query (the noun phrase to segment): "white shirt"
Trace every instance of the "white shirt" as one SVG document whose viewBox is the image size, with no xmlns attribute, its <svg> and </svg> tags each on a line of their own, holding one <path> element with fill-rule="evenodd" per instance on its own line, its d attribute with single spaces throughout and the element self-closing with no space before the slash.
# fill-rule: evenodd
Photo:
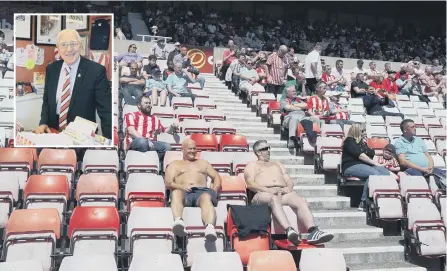
<svg viewBox="0 0 447 271">
<path fill-rule="evenodd" d="M 62 95 L 62 88 L 65 82 L 65 70 L 69 67 L 71 68 L 70 73 L 70 90 L 69 88 L 70 94 L 70 98 L 71 100 L 71 96 L 75 82 L 77 76 L 80 76 L 77 74 L 80 61 L 80 57 L 79 56 L 78 60 L 71 65 L 70 66 L 68 65 L 64 62 L 62 66 L 60 74 L 58 83 L 56 101 L 57 105 L 56 110 L 56 114 L 59 115 L 60 113 L 60 102 Z"/>
<path fill-rule="evenodd" d="M 357 67 L 355 67 L 352 72 L 354 77 L 356 77 L 358 73 L 363 73 L 363 74 L 367 72 L 367 70 L 363 68 L 361 69 L 360 69 Z"/>
<path fill-rule="evenodd" d="M 309 53 L 306 57 L 305 62 L 305 78 L 315 78 L 315 75 L 312 73 L 311 66 L 312 63 L 317 62 L 317 74 L 321 76 L 322 72 L 322 67 L 320 59 L 320 53 L 314 50 L 313 51 Z"/>
</svg>

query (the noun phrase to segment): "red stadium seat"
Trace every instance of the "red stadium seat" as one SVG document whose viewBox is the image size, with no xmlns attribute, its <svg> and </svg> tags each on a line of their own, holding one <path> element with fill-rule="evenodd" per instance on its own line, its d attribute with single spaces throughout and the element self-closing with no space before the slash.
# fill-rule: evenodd
<svg viewBox="0 0 447 271">
<path fill-rule="evenodd" d="M 220 139 L 220 151 L 224 152 L 227 151 L 237 151 L 248 152 L 249 150 L 249 146 L 246 137 L 241 135 L 223 134 Z"/>
<path fill-rule="evenodd" d="M 118 196 L 118 180 L 116 176 L 111 174 L 82 174 L 77 182 L 76 191 L 76 199 L 78 203 L 78 206 L 114 206 L 117 204 Z"/>
<path fill-rule="evenodd" d="M 297 270 L 294 259 L 291 253 L 287 251 L 273 250 L 269 251 L 268 249 L 263 251 L 257 251 L 252 253 L 249 258 L 249 262 L 247 266 L 247 271 L 269 271 L 273 270 L 290 271 L 295 271 Z"/>
<path fill-rule="evenodd" d="M 280 121 L 281 115 L 280 106 L 280 102 L 274 101 L 270 101 L 268 104 L 267 113 L 268 117 L 267 119 L 268 123 L 268 127 L 272 127 L 274 125 L 280 125 L 281 123 L 281 119 Z"/>
<path fill-rule="evenodd" d="M 68 231 L 68 235 L 71 240 L 70 246 L 71 250 L 70 253 L 83 255 L 90 254 L 112 254 L 116 252 L 116 246 L 120 231 L 120 220 L 118 212 L 115 207 L 98 207 L 83 206 L 74 208 L 70 221 Z"/>
<path fill-rule="evenodd" d="M 368 147 L 376 151 L 377 154 L 381 154 L 383 150 L 384 147 L 388 144 L 389 144 L 389 139 L 387 138 L 369 138 L 368 137 L 367 142 Z"/>
<path fill-rule="evenodd" d="M 35 154 L 35 149 L 21 148 L 0 148 L 0 175 L 2 179 L 18 179 L 20 187 L 22 190 L 28 177 L 31 172 L 34 168 Z"/>
<path fill-rule="evenodd" d="M 194 140 L 197 146 L 197 150 L 202 151 L 218 151 L 218 141 L 216 135 L 210 134 L 192 134 L 190 139 Z"/>
<path fill-rule="evenodd" d="M 40 154 L 38 160 L 38 166 L 39 174 L 58 175 L 62 174 L 67 176 L 68 180 L 72 181 L 75 170 L 77 169 L 77 160 L 76 153 L 74 149 L 43 149 Z"/>
</svg>

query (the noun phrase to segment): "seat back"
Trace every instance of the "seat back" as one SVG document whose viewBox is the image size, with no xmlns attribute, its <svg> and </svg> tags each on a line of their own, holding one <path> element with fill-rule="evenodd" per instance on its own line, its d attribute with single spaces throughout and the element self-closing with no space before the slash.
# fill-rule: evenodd
<svg viewBox="0 0 447 271">
<path fill-rule="evenodd" d="M 84 155 L 83 162 L 83 172 L 87 174 L 90 173 L 108 173 L 117 174 L 119 167 L 119 159 L 117 151 L 113 149 L 87 149 Z"/>
<path fill-rule="evenodd" d="M 197 150 L 202 151 L 207 151 L 205 150 L 212 151 L 218 151 L 218 141 L 216 135 L 210 134 L 191 134 L 191 139 L 195 141 L 197 148 Z"/>
<path fill-rule="evenodd" d="M 204 120 L 202 119 L 186 119 L 180 123 L 182 130 L 182 132 L 188 135 L 198 133 L 205 134 L 209 133 L 209 128 L 210 124 Z"/>
<path fill-rule="evenodd" d="M 215 104 L 214 100 L 207 98 L 196 98 L 194 104 L 195 102 L 195 107 L 201 110 L 204 108 L 208 108 L 215 109 L 216 107 L 216 102 Z"/>
<path fill-rule="evenodd" d="M 61 221 L 60 222 L 59 214 L 57 210 L 52 208 L 53 209 L 18 209 L 13 211 L 9 219 L 6 229 L 6 238 L 13 235 L 30 234 L 42 234 L 39 236 L 45 235 L 45 236 L 49 233 L 54 234 L 55 238 L 58 239 L 60 238 Z"/>
<path fill-rule="evenodd" d="M 424 194 L 430 192 L 429 189 L 428 184 L 424 177 L 422 176 L 401 176 L 400 181 L 400 187 L 401 195 L 406 198 L 410 195 L 407 194 L 414 194 L 412 195 L 420 194 Z"/>
<path fill-rule="evenodd" d="M 220 151 L 224 152 L 229 151 L 239 151 L 248 152 L 249 148 L 249 146 L 246 137 L 242 135 L 222 134 L 220 137 Z"/>
<path fill-rule="evenodd" d="M 82 174 L 77 182 L 76 193 L 76 199 L 78 202 L 78 206 L 116 206 L 118 198 L 118 180 L 116 176 L 111 174 Z"/>
<path fill-rule="evenodd" d="M 367 142 L 368 147 L 376 151 L 378 153 L 376 154 L 381 154 L 383 150 L 384 147 L 388 144 L 389 144 L 389 139 L 387 138 L 369 138 L 368 137 Z"/>
<path fill-rule="evenodd" d="M 415 223 L 420 223 L 436 221 L 441 221 L 441 216 L 439 211 L 436 206 L 431 200 L 424 198 L 413 198 L 408 204 L 407 212 L 408 224 L 408 229 L 412 229 Z"/>
<path fill-rule="evenodd" d="M 369 197 L 373 197 L 374 193 L 384 193 L 388 191 L 384 191 L 386 190 L 390 190 L 388 192 L 391 192 L 391 190 L 395 191 L 399 191 L 399 187 L 397 183 L 392 176 L 371 176 L 370 175 L 368 184 L 369 190 Z"/>
<path fill-rule="evenodd" d="M 213 134 L 219 135 L 226 134 L 236 134 L 236 129 L 230 122 L 217 120 L 211 120 L 210 123 L 210 133 Z"/>
<path fill-rule="evenodd" d="M 196 108 L 190 108 L 180 107 L 175 110 L 175 116 L 179 121 L 183 121 L 185 119 L 200 119 L 201 114 L 200 111 Z"/>
<path fill-rule="evenodd" d="M 21 260 L 23 261 L 6 262 L 0 263 L 0 270 L 5 271 L 44 271 L 44 269 L 42 263 L 38 260 Z"/>
<path fill-rule="evenodd" d="M 157 135 L 156 138 L 157 141 L 169 143 L 171 147 L 171 150 L 175 151 L 176 150 L 181 150 L 181 145 L 183 141 L 187 138 L 189 138 L 189 136 L 184 134 L 185 133 L 179 133 L 171 134 L 165 133 L 161 133 Z"/>
<path fill-rule="evenodd" d="M 166 189 L 164 180 L 162 176 L 151 173 L 135 173 L 131 174 L 127 180 L 125 190 L 125 199 L 127 202 L 127 210 L 130 211 L 135 207 L 165 207 L 165 191 Z"/>
<path fill-rule="evenodd" d="M 341 152 L 342 148 L 342 144 L 343 142 L 341 138 L 325 137 L 318 137 L 316 143 L 316 149 L 317 153 L 321 155 L 323 151 L 324 152 L 337 152 L 337 153 Z"/>
<path fill-rule="evenodd" d="M 209 252 L 207 253 L 197 253 L 191 268 L 191 271 L 207 271 L 211 270 L 216 271 L 229 271 L 227 270 L 236 271 L 243 271 L 243 266 L 241 260 L 239 256 L 236 252 Z"/>
<path fill-rule="evenodd" d="M 253 161 L 257 161 L 257 158 L 255 154 L 251 152 L 241 152 L 243 153 L 239 153 L 233 157 L 233 171 L 234 175 L 238 175 L 239 173 L 243 173 L 244 170 L 246 165 L 250 162 Z"/>
<path fill-rule="evenodd" d="M 201 118 L 207 121 L 214 120 L 225 120 L 225 115 L 223 111 L 218 109 L 204 108 L 203 108 L 201 112 Z"/>
<path fill-rule="evenodd" d="M 302 250 L 301 259 L 300 258 L 299 269 L 301 271 L 325 270 L 336 271 L 346 271 L 346 263 L 343 254 L 339 250 L 327 248 L 315 248 L 311 249 L 306 249 Z"/>
<path fill-rule="evenodd" d="M 171 107 L 157 106 L 153 106 L 151 110 L 151 114 L 157 117 L 162 118 L 174 118 L 175 114 L 174 109 Z"/>
<path fill-rule="evenodd" d="M 249 261 L 247 267 L 247 271 L 269 271 L 273 270 L 290 271 L 296 271 L 295 263 L 292 255 L 289 251 L 279 250 L 270 250 L 266 251 L 258 251 L 250 253 Z"/>
<path fill-rule="evenodd" d="M 184 270 L 183 264 L 181 258 L 179 254 L 146 254 L 141 257 L 134 257 L 130 265 L 129 271 L 146 271 L 149 266 L 151 271 L 180 271 Z"/>
<path fill-rule="evenodd" d="M 64 172 L 73 174 L 77 167 L 77 162 L 76 153 L 74 149 L 43 149 L 40 154 L 37 162 L 38 166 L 39 173 L 48 172 Z"/>
<path fill-rule="evenodd" d="M 137 151 L 129 150 L 126 155 L 125 162 L 125 170 L 128 175 L 134 172 L 139 172 L 158 173 L 160 169 L 160 165 L 159 158 L 156 151 L 141 152 Z"/>
<path fill-rule="evenodd" d="M 205 151 L 201 152 L 201 159 L 208 161 L 212 166 L 215 170 L 222 174 L 224 173 L 229 174 L 231 173 L 231 165 L 233 160 L 234 154 L 235 153 L 229 152 L 216 152 Z"/>
<path fill-rule="evenodd" d="M 171 102 L 171 106 L 175 109 L 174 110 L 178 108 L 179 107 L 193 107 L 192 99 L 189 97 L 173 97 Z"/>
<path fill-rule="evenodd" d="M 120 231 L 120 220 L 118 212 L 116 208 L 108 206 L 106 207 L 79 206 L 74 209 L 71 217 L 69 226 L 68 231 L 68 236 L 72 239 L 76 232 L 80 232 L 85 231 L 90 232 L 95 231 L 99 233 L 103 231 L 112 231 L 118 235 Z"/>
</svg>

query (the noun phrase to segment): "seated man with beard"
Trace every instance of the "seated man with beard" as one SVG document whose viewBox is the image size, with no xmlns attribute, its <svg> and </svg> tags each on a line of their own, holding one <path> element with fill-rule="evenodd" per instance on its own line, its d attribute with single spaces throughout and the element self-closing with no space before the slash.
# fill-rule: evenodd
<svg viewBox="0 0 447 271">
<path fill-rule="evenodd" d="M 252 200 L 252 204 L 268 204 L 274 217 L 285 231 L 288 240 L 298 246 L 301 240 L 296 230 L 292 228 L 282 206 L 287 205 L 296 210 L 299 224 L 302 224 L 308 231 L 307 243 L 312 244 L 319 244 L 331 241 L 334 236 L 321 230 L 316 226 L 308 205 L 305 199 L 297 194 L 293 189 L 293 182 L 285 167 L 279 162 L 270 161 L 270 147 L 266 140 L 259 140 L 254 143 L 253 148 L 254 152 L 258 159 L 257 161 L 248 163 L 244 171 L 244 176 L 248 189 L 256 193 Z"/>
</svg>

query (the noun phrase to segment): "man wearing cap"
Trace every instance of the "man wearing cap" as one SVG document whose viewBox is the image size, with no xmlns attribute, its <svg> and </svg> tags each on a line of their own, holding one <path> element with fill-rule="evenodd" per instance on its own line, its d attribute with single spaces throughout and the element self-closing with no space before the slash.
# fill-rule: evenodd
<svg viewBox="0 0 447 271">
<path fill-rule="evenodd" d="M 174 57 L 179 54 L 180 54 L 180 45 L 182 45 L 178 42 L 177 42 L 173 45 L 175 46 L 173 51 L 170 52 L 167 59 L 167 62 L 173 62 Z"/>
<path fill-rule="evenodd" d="M 166 83 L 162 80 L 161 70 L 157 69 L 156 68 L 153 72 L 152 77 L 146 81 L 146 95 L 151 96 L 152 103 L 153 107 L 158 105 L 158 97 L 160 97 L 160 106 L 164 106 L 166 105 L 167 95 L 168 94 L 167 87 Z"/>
<path fill-rule="evenodd" d="M 139 70 L 137 62 L 133 62 L 130 66 L 130 75 L 122 75 L 120 78 L 120 82 L 122 86 L 123 97 L 126 104 L 135 106 L 140 97 L 143 95 L 144 88 L 146 83 L 145 78 L 139 74 Z"/>
<path fill-rule="evenodd" d="M 339 103 L 339 101 L 341 93 L 336 91 L 326 92 L 326 97 L 330 99 L 329 104 L 329 109 L 330 115 L 329 113 L 328 120 L 329 120 L 331 124 L 339 124 L 343 131 L 345 123 L 346 124 L 351 125 L 355 122 L 349 120 L 350 111 L 346 108 L 343 108 Z"/>
<path fill-rule="evenodd" d="M 334 236 L 321 230 L 316 226 L 308 205 L 305 199 L 297 194 L 293 189 L 293 182 L 285 167 L 279 162 L 270 161 L 270 147 L 266 140 L 258 140 L 253 145 L 253 149 L 258 160 L 248 163 L 244 171 L 244 176 L 248 189 L 254 192 L 255 194 L 252 200 L 252 204 L 268 204 L 272 211 L 274 217 L 285 231 L 288 240 L 297 246 L 301 241 L 296 229 L 292 227 L 283 209 L 284 205 L 290 206 L 296 212 L 298 220 L 298 225 L 303 225 L 304 231 L 308 231 L 307 243 L 312 244 L 319 244 L 331 241 Z"/>
<path fill-rule="evenodd" d="M 363 64 L 364 64 L 363 60 L 359 59 L 357 62 L 357 67 L 355 67 L 352 71 L 351 75 L 351 79 L 354 80 L 356 79 L 358 74 L 360 73 L 365 74 L 367 72 L 366 69 L 363 68 Z"/>
</svg>

